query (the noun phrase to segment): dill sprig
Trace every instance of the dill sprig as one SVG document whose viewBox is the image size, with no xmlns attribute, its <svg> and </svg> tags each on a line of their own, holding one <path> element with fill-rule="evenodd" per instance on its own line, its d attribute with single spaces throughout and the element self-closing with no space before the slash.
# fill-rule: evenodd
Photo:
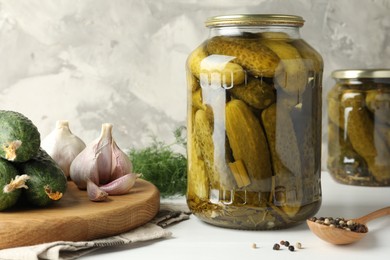
<svg viewBox="0 0 390 260">
<path fill-rule="evenodd" d="M 183 126 L 178 128 L 174 132 L 175 142 L 171 144 L 166 144 L 163 142 L 158 140 L 156 136 L 153 136 L 151 145 L 142 149 L 131 149 L 129 155 L 133 165 L 133 172 L 140 173 L 142 174 L 142 178 L 154 184 L 159 189 L 161 197 L 167 197 L 177 195 L 184 195 L 186 191 L 187 179 L 187 160 L 185 156 L 177 152 L 173 151 L 172 146 L 177 145 L 186 146 L 186 139 L 182 136 L 183 130 L 186 128 Z"/>
</svg>

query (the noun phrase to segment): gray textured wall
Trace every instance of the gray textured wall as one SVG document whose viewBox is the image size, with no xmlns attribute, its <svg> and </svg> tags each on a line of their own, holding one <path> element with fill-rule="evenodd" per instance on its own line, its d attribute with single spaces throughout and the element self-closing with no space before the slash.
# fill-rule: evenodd
<svg viewBox="0 0 390 260">
<path fill-rule="evenodd" d="M 185 61 L 188 54 L 209 35 L 203 24 L 206 18 L 215 15 L 238 13 L 281 13 L 301 15 L 307 21 L 301 31 L 302 37 L 322 54 L 325 62 L 324 84 L 324 96 L 333 82 L 329 75 L 332 70 L 343 68 L 360 68 L 390 67 L 390 0 L 297 0 L 293 1 L 281 0 L 216 0 L 212 1 L 192 0 L 64 0 L 60 1 L 46 0 L 22 0 L 18 1 L 0 0 L 0 108 L 19 111 L 31 118 L 44 136 L 50 132 L 57 119 L 68 119 L 74 132 L 88 142 L 98 136 L 102 122 L 114 123 L 114 133 L 121 148 L 139 147 L 149 143 L 151 134 L 157 135 L 164 140 L 171 140 L 174 127 L 185 124 L 186 110 Z"/>
</svg>

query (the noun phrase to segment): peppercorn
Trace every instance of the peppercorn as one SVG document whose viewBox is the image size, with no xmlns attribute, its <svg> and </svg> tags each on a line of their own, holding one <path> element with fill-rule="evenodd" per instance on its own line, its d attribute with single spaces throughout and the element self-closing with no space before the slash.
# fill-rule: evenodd
<svg viewBox="0 0 390 260">
<path fill-rule="evenodd" d="M 324 223 L 325 225 L 329 225 L 330 223 L 330 222 L 329 218 L 325 218 Z"/>
<path fill-rule="evenodd" d="M 289 241 L 284 241 L 284 246 L 289 247 L 290 245 Z"/>
<path fill-rule="evenodd" d="M 291 251 L 294 251 L 295 250 L 294 246 L 290 245 L 289 247 L 288 245 L 288 249 Z"/>
<path fill-rule="evenodd" d="M 276 243 L 275 243 L 273 247 L 273 250 L 279 250 L 280 249 L 280 245 Z"/>
<path fill-rule="evenodd" d="M 330 227 L 333 227 L 346 230 L 347 231 L 357 232 L 361 233 L 365 233 L 368 231 L 367 227 L 363 224 L 357 223 L 352 220 L 348 220 L 340 217 L 335 218 L 329 217 L 323 217 L 315 218 L 317 217 L 313 217 L 308 220 L 310 220 L 320 224 L 326 225 Z"/>
<path fill-rule="evenodd" d="M 366 226 L 364 225 L 359 225 L 357 226 L 355 231 L 360 233 L 364 233 L 368 232 L 368 230 Z"/>
<path fill-rule="evenodd" d="M 284 245 L 285 243 L 284 239 L 283 241 L 282 239 L 280 242 L 280 245 Z"/>
</svg>

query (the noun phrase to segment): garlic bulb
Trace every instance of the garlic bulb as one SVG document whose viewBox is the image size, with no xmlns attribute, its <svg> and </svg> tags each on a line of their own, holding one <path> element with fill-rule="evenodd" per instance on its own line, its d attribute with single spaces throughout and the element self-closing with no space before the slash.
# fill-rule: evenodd
<svg viewBox="0 0 390 260">
<path fill-rule="evenodd" d="M 102 125 L 101 136 L 86 146 L 86 147 L 73 161 L 70 168 L 70 178 L 75 182 L 79 189 L 87 189 L 89 199 L 93 201 L 102 201 L 106 199 L 108 195 L 119 195 L 128 193 L 133 186 L 138 175 L 133 173 L 132 172 L 132 164 L 129 158 L 117 145 L 112 136 L 112 124 L 106 123 Z"/>
<path fill-rule="evenodd" d="M 78 137 L 71 132 L 69 128 L 69 122 L 65 120 L 60 120 L 56 122 L 56 126 L 54 130 L 47 136 L 42 140 L 41 146 L 53 159 L 60 167 L 64 172 L 67 177 L 69 177 L 70 166 L 75 157 L 86 147 L 85 143 Z"/>
</svg>

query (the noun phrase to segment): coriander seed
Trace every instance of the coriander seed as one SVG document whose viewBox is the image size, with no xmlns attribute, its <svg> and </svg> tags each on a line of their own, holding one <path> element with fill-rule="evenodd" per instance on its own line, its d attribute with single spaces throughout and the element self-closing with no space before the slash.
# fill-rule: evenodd
<svg viewBox="0 0 390 260">
<path fill-rule="evenodd" d="M 295 246 L 297 249 L 302 249 L 302 244 L 299 242 L 297 242 Z"/>
</svg>

